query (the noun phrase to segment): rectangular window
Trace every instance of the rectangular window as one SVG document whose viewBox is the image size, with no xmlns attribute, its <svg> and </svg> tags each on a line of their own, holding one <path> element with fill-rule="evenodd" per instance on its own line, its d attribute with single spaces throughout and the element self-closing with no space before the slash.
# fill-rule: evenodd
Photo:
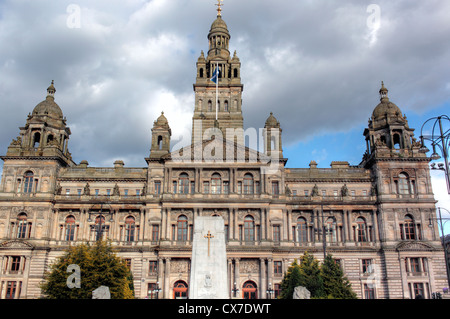
<svg viewBox="0 0 450 319">
<path fill-rule="evenodd" d="M 375 290 L 373 286 L 374 285 L 368 284 L 364 284 L 364 295 L 365 299 L 375 299 Z"/>
<path fill-rule="evenodd" d="M 356 194 L 355 190 L 351 190 L 351 195 L 354 200 L 356 198 Z"/>
<path fill-rule="evenodd" d="M 5 298 L 8 299 L 14 299 L 15 297 L 17 282 L 13 281 L 8 281 L 7 284 L 6 294 Z"/>
<path fill-rule="evenodd" d="M 362 259 L 362 273 L 365 274 L 373 273 L 372 259 Z"/>
<path fill-rule="evenodd" d="M 140 189 L 136 189 L 136 197 L 139 198 L 140 196 Z"/>
<path fill-rule="evenodd" d="M 99 189 L 95 189 L 95 196 L 98 197 L 99 195 Z"/>
<path fill-rule="evenodd" d="M 159 225 L 152 225 L 152 241 L 156 242 L 157 241 L 159 240 Z"/>
<path fill-rule="evenodd" d="M 153 275 L 157 274 L 158 267 L 156 266 L 158 266 L 157 261 L 149 261 L 149 274 Z"/>
<path fill-rule="evenodd" d="M 127 198 L 128 196 L 128 189 L 124 189 L 124 197 Z"/>
<path fill-rule="evenodd" d="M 195 193 L 195 183 L 196 182 L 192 181 L 190 183 L 190 193 L 193 194 Z"/>
<path fill-rule="evenodd" d="M 410 258 L 410 272 L 415 273 L 419 273 L 420 271 L 420 262 L 419 258 Z"/>
<path fill-rule="evenodd" d="M 413 284 L 414 292 L 414 298 L 418 296 L 419 295 L 423 297 L 425 297 L 424 292 L 424 287 L 423 283 L 415 283 Z"/>
<path fill-rule="evenodd" d="M 322 196 L 324 196 L 325 198 L 326 194 L 326 190 L 322 190 Z"/>
<path fill-rule="evenodd" d="M 272 182 L 272 194 L 275 195 L 279 195 L 279 185 L 278 181 L 274 181 L 276 182 Z"/>
<path fill-rule="evenodd" d="M 156 195 L 160 195 L 161 193 L 161 181 L 155 181 L 154 184 L 155 189 L 155 193 Z"/>
<path fill-rule="evenodd" d="M 173 194 L 176 194 L 177 192 L 177 182 L 175 181 L 173 181 Z"/>
<path fill-rule="evenodd" d="M 282 274 L 282 262 L 280 261 L 275 261 L 273 262 L 274 270 L 274 275 L 277 276 L 281 276 Z"/>
<path fill-rule="evenodd" d="M 70 194 L 70 189 L 66 189 L 66 196 L 69 196 Z"/>
<path fill-rule="evenodd" d="M 107 195 L 107 197 L 110 197 L 111 193 L 111 189 L 107 189 L 106 191 Z"/>
<path fill-rule="evenodd" d="M 309 191 L 308 190 L 304 190 L 304 196 L 307 197 L 309 196 Z"/>
<path fill-rule="evenodd" d="M 20 256 L 12 256 L 11 259 L 11 269 L 10 267 L 11 272 L 18 272 L 20 269 L 20 263 L 21 259 Z"/>
<path fill-rule="evenodd" d="M 281 285 L 279 284 L 274 284 L 274 298 L 277 299 L 280 294 L 281 290 Z"/>
<path fill-rule="evenodd" d="M 77 189 L 77 194 L 79 198 L 82 194 L 82 189 Z"/>
<path fill-rule="evenodd" d="M 273 228 L 273 239 L 275 242 L 279 242 L 280 240 L 280 226 L 278 225 L 274 225 Z"/>
<path fill-rule="evenodd" d="M 238 187 L 237 192 L 238 194 L 242 194 L 242 182 L 238 182 L 237 187 Z"/>
</svg>

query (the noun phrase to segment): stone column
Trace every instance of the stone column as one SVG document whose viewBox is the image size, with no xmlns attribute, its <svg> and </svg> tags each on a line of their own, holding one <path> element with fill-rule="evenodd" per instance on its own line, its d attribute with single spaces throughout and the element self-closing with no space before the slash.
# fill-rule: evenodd
<svg viewBox="0 0 450 319">
<path fill-rule="evenodd" d="M 54 218 L 52 230 L 49 238 L 56 239 L 56 233 L 58 228 L 59 220 L 59 209 L 55 209 L 54 212 Z M 36 225 L 35 222 L 34 225 Z M 37 227 L 32 227 L 35 228 Z"/>
<path fill-rule="evenodd" d="M 169 292 L 170 294 L 170 258 L 166 256 L 165 261 L 164 280 L 164 292 L 163 294 L 165 299 L 170 299 Z"/>
<path fill-rule="evenodd" d="M 233 297 L 233 291 L 232 293 L 233 285 L 232 267 L 232 260 L 233 259 L 229 258 L 227 260 L 227 268 L 228 284 L 228 288 L 229 296 Z"/>
<path fill-rule="evenodd" d="M 170 216 L 171 212 L 171 208 L 166 208 L 166 240 L 171 240 L 170 232 L 171 224 L 171 220 Z"/>
<path fill-rule="evenodd" d="M 260 286 L 259 284 L 260 290 L 260 295 L 262 299 L 266 299 L 267 297 L 266 292 L 267 288 L 266 277 L 266 273 L 265 260 L 264 258 L 260 258 Z"/>
<path fill-rule="evenodd" d="M 237 208 L 233 208 L 234 221 L 233 223 L 234 229 L 233 231 L 234 235 L 234 239 L 236 240 L 240 239 L 239 238 L 238 230 L 239 232 L 238 226 L 239 228 L 238 221 L 238 210 Z"/>
<path fill-rule="evenodd" d="M 373 239 L 375 243 L 379 240 L 378 225 L 377 211 L 376 210 L 372 210 L 372 214 L 373 232 Z"/>
<path fill-rule="evenodd" d="M 287 240 L 289 241 L 293 241 L 292 234 L 292 211 L 291 209 L 287 209 Z"/>
<path fill-rule="evenodd" d="M 272 283 L 272 288 L 274 287 L 273 276 L 273 260 L 272 258 L 268 258 L 267 261 L 267 281 L 270 283 Z"/>
<path fill-rule="evenodd" d="M 239 290 L 239 294 L 240 293 L 242 292 L 242 288 L 240 282 L 240 268 L 239 264 L 240 262 L 240 258 L 235 258 L 235 271 L 234 278 L 235 278 L 234 282 L 236 282 L 236 286 Z"/>
<path fill-rule="evenodd" d="M 265 209 L 263 208 L 261 209 L 260 210 L 260 214 L 261 232 L 261 240 L 266 240 L 266 226 Z"/>
<path fill-rule="evenodd" d="M 146 225 L 146 210 L 143 208 L 141 208 L 140 211 L 140 224 L 139 241 L 143 241 L 144 239 L 144 229 Z"/>
<path fill-rule="evenodd" d="M 265 212 L 265 216 L 266 222 L 265 220 L 266 228 L 266 238 L 267 240 L 271 240 L 272 239 L 271 235 L 270 226 L 270 210 L 268 208 L 264 208 Z"/>
</svg>

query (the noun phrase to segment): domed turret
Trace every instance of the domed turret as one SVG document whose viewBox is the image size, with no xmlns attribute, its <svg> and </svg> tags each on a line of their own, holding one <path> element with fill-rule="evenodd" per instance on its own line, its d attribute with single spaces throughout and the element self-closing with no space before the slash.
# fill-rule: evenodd
<svg viewBox="0 0 450 319">
<path fill-rule="evenodd" d="M 52 80 L 51 84 L 47 89 L 48 94 L 45 100 L 36 105 L 34 109 L 33 108 L 32 116 L 36 115 L 41 116 L 48 116 L 57 119 L 63 119 L 63 114 L 61 109 L 58 105 L 54 100 L 54 95 L 56 91 L 56 90 L 54 86 L 54 81 Z"/>
<path fill-rule="evenodd" d="M 161 112 L 161 115 L 160 115 L 155 123 L 155 126 L 164 126 L 168 125 L 168 121 L 166 117 L 164 116 L 164 112 Z"/>
<path fill-rule="evenodd" d="M 275 127 L 279 126 L 279 124 L 278 120 L 274 117 L 272 112 L 270 112 L 270 114 L 265 123 L 266 125 L 266 127 Z"/>
<path fill-rule="evenodd" d="M 413 129 L 409 128 L 408 122 L 398 106 L 389 100 L 388 95 L 388 90 L 382 81 L 380 92 L 380 102 L 373 111 L 372 116 L 369 120 L 368 128 L 365 128 L 364 135 L 366 139 L 367 148 L 366 159 L 371 155 L 379 157 L 390 157 L 399 154 L 404 157 L 410 156 L 412 151 L 412 146 L 415 147 Z"/>
<path fill-rule="evenodd" d="M 380 102 L 375 108 L 372 115 L 372 120 L 375 121 L 377 120 L 386 118 L 386 116 L 391 117 L 395 117 L 403 115 L 399 107 L 395 104 L 390 101 L 387 94 L 388 94 L 388 89 L 385 87 L 383 82 L 382 81 L 382 86 L 379 92 L 380 94 Z"/>
</svg>

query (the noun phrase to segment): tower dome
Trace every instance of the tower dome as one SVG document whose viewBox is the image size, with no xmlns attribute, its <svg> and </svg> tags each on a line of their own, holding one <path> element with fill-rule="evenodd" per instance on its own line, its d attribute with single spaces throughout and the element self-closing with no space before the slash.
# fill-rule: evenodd
<svg viewBox="0 0 450 319">
<path fill-rule="evenodd" d="M 374 121 L 380 119 L 387 117 L 385 116 L 392 117 L 400 116 L 403 114 L 402 113 L 399 107 L 395 104 L 389 100 L 387 93 L 388 93 L 388 89 L 385 87 L 383 82 L 382 81 L 382 86 L 379 92 L 380 94 L 380 102 L 375 108 L 372 114 L 372 118 Z"/>
<path fill-rule="evenodd" d="M 279 125 L 279 124 L 278 120 L 274 117 L 272 112 L 271 112 L 265 123 L 267 128 L 269 126 L 274 127 Z"/>
<path fill-rule="evenodd" d="M 51 84 L 47 89 L 48 94 L 47 95 L 46 99 L 38 104 L 37 104 L 33 110 L 32 115 L 45 116 L 53 117 L 54 118 L 59 119 L 63 119 L 63 114 L 61 109 L 58 104 L 54 101 L 54 95 L 56 91 L 55 87 L 54 86 L 54 81 L 52 80 Z"/>
<path fill-rule="evenodd" d="M 160 126 L 164 126 L 168 125 L 168 121 L 166 117 L 164 116 L 164 112 L 161 112 L 161 115 L 160 115 L 155 123 L 155 125 Z"/>
</svg>

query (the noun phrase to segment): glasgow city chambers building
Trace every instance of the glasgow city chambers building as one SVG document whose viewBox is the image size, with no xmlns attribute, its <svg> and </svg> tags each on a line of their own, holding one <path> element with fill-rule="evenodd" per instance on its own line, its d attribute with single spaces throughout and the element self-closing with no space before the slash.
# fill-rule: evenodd
<svg viewBox="0 0 450 319">
<path fill-rule="evenodd" d="M 441 291 L 447 285 L 444 257 L 435 216 L 435 203 L 429 170 L 429 156 L 419 151 L 421 146 L 398 106 L 389 100 L 388 91 L 382 83 L 379 103 L 374 109 L 363 135 L 367 148 L 359 165 L 354 166 L 346 162 L 332 162 L 330 168 L 319 168 L 313 160 L 307 168 L 286 168 L 287 159 L 283 157 L 281 126 L 272 112 L 259 132 L 244 129 L 242 111 L 243 86 L 240 75 L 241 63 L 236 53 L 229 52 L 230 33 L 220 11 L 208 34 L 209 50 L 198 57 L 196 79 L 194 84 L 195 102 L 192 120 L 192 143 L 177 150 L 171 147 L 171 127 L 163 113 L 154 121 L 151 136 L 151 148 L 144 167 L 127 167 L 120 159 L 110 167 L 91 167 L 87 161 L 74 163 L 68 148 L 71 131 L 60 107 L 55 101 L 55 88 L 52 81 L 45 100 L 36 105 L 2 157 L 4 163 L 0 186 L 0 298 L 38 298 L 42 296 L 39 286 L 47 269 L 70 246 L 103 238 L 110 240 L 118 255 L 126 260 L 133 274 L 136 298 L 188 298 L 193 231 L 197 216 L 216 216 L 224 219 L 225 229 L 229 295 L 235 298 L 276 298 L 283 275 L 292 262 L 308 251 L 320 261 L 329 253 L 337 260 L 359 298 L 368 299 L 431 297 L 432 292 Z M 261 151 L 244 146 L 245 137 L 252 133 L 262 135 Z"/>
</svg>

